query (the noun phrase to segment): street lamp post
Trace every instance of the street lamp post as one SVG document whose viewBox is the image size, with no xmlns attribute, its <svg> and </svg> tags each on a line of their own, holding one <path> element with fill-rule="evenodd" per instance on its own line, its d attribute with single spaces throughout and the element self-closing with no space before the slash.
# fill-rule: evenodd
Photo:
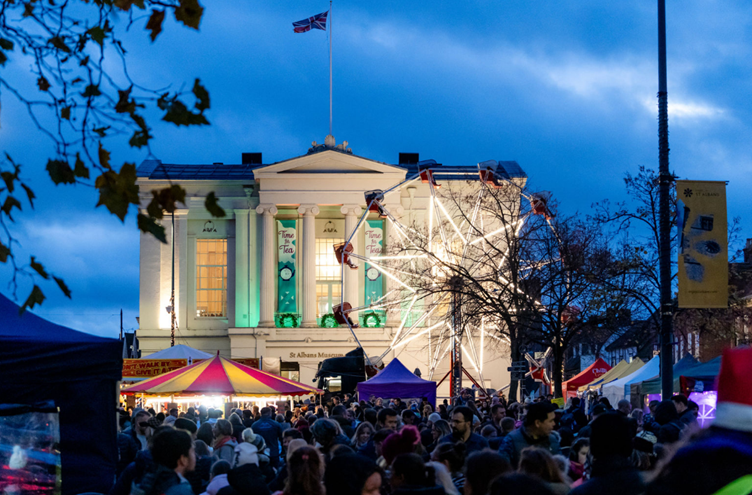
<svg viewBox="0 0 752 495">
<path fill-rule="evenodd" d="M 661 326 L 660 333 L 660 368 L 663 400 L 671 399 L 673 391 L 672 347 L 673 335 L 673 308 L 671 298 L 671 248 L 670 189 L 673 178 L 669 171 L 669 159 L 667 97 L 666 40 L 665 9 L 665 0 L 658 0 L 658 44 L 659 78 L 658 104 L 659 114 L 658 118 L 659 128 L 659 214 L 660 241 L 659 252 Z"/>
</svg>

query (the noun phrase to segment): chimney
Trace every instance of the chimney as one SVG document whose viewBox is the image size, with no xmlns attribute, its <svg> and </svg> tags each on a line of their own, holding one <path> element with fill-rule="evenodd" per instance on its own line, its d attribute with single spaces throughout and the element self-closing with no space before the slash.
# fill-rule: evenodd
<svg viewBox="0 0 752 495">
<path fill-rule="evenodd" d="M 752 263 L 752 238 L 746 240 L 746 244 L 744 248 L 743 247 L 743 252 L 744 262 L 747 263 Z"/>
<path fill-rule="evenodd" d="M 403 165 L 411 165 L 419 163 L 419 153 L 399 153 L 399 160 L 398 164 Z"/>
<path fill-rule="evenodd" d="M 253 152 L 249 153 L 242 153 L 242 165 L 253 165 L 262 164 L 262 153 L 258 152 Z"/>
</svg>

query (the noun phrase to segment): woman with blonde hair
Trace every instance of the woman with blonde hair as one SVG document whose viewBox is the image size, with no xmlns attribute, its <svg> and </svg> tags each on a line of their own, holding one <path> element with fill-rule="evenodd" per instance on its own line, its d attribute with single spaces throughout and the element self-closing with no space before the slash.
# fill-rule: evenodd
<svg viewBox="0 0 752 495">
<path fill-rule="evenodd" d="M 357 451 L 368 443 L 374 433 L 374 429 L 370 423 L 364 422 L 359 425 L 356 429 L 354 434 L 351 440 L 351 445 L 355 451 Z"/>
</svg>

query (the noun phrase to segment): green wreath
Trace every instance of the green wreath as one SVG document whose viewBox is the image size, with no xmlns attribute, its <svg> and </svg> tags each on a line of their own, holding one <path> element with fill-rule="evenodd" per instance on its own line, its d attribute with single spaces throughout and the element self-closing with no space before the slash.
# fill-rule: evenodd
<svg viewBox="0 0 752 495">
<path fill-rule="evenodd" d="M 377 328 L 382 326 L 382 320 L 381 316 L 377 313 L 372 311 L 372 312 L 365 313 L 362 317 L 362 326 L 370 328 Z"/>
<path fill-rule="evenodd" d="M 320 322 L 320 327 L 327 328 L 335 328 L 339 326 L 333 313 L 329 313 L 322 316 Z"/>
<path fill-rule="evenodd" d="M 277 315 L 277 328 L 297 328 L 299 325 L 299 320 L 300 318 L 298 314 L 287 312 L 289 313 L 281 313 Z"/>
</svg>

